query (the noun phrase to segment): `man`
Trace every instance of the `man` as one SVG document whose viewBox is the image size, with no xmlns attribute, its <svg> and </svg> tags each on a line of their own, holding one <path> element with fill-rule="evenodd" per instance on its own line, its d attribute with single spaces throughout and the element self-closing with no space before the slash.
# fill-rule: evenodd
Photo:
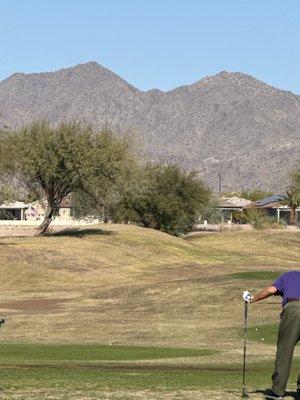
<svg viewBox="0 0 300 400">
<path fill-rule="evenodd" d="M 274 295 L 278 295 L 282 296 L 282 307 L 281 320 L 278 333 L 277 350 L 276 354 L 275 369 L 272 377 L 273 385 L 271 393 L 266 396 L 267 399 L 278 400 L 283 400 L 290 372 L 294 348 L 297 343 L 300 339 L 300 271 L 290 271 L 283 274 L 270 286 L 253 296 L 247 291 L 243 293 L 243 300 L 252 303 L 259 301 Z M 300 391 L 300 374 L 297 383 L 299 393 Z"/>
</svg>

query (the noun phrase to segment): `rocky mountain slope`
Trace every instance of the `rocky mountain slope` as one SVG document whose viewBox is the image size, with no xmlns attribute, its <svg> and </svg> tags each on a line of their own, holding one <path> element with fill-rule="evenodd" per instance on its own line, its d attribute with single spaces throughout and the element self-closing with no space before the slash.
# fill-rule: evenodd
<svg viewBox="0 0 300 400">
<path fill-rule="evenodd" d="M 218 173 L 222 174 L 224 190 L 259 187 L 280 191 L 284 189 L 288 182 L 287 174 L 300 158 L 300 97 L 288 92 L 276 89 L 245 74 L 222 72 L 214 76 L 205 78 L 191 85 L 183 86 L 168 92 L 153 90 L 146 92 L 140 91 L 97 63 L 93 62 L 53 72 L 29 74 L 17 73 L 0 82 L 0 126 L 13 129 L 36 119 L 47 119 L 54 123 L 67 120 L 80 120 L 100 126 L 107 122 L 121 133 L 130 130 L 139 135 L 143 154 L 150 160 L 175 161 L 187 169 L 197 169 L 201 175 L 215 190 L 218 186 Z"/>
</svg>

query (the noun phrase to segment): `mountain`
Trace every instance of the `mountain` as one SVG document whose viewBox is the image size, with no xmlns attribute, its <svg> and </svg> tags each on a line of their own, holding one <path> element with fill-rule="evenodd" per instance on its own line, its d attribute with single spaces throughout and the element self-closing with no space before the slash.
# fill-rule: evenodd
<svg viewBox="0 0 300 400">
<path fill-rule="evenodd" d="M 191 85 L 184 86 L 165 92 L 156 89 L 144 92 L 137 89 L 107 69 L 93 62 L 53 72 L 28 74 L 17 73 L 0 82 L 0 127 L 17 128 L 33 120 L 40 119 L 47 119 L 54 123 L 69 120 L 80 120 L 98 126 L 108 123 L 121 133 L 130 130 L 140 135 L 143 156 L 150 160 L 177 162 L 188 170 L 195 169 L 216 190 L 218 186 L 218 174 L 222 173 L 223 190 L 235 190 L 244 188 L 259 187 L 281 192 L 288 185 L 288 172 L 293 169 L 300 158 L 300 96 L 274 88 L 248 75 L 237 73 L 222 72 L 214 76 L 207 77 Z"/>
</svg>

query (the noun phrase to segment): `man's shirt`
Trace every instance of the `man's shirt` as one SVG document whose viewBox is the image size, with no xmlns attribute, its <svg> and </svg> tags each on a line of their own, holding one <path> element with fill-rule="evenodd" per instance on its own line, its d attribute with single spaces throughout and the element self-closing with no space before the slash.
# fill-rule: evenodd
<svg viewBox="0 0 300 400">
<path fill-rule="evenodd" d="M 291 298 L 298 299 L 300 300 L 300 271 L 290 271 L 281 275 L 272 285 L 273 286 L 278 290 L 277 294 L 282 296 L 283 297 L 282 306 L 283 306 L 287 303 L 287 299 Z"/>
</svg>

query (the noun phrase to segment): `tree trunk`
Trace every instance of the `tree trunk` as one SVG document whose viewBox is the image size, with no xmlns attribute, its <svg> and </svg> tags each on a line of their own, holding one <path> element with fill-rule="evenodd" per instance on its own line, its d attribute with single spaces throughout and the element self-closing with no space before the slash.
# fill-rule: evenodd
<svg viewBox="0 0 300 400">
<path fill-rule="evenodd" d="M 55 207 L 52 206 L 52 207 L 48 205 L 46 211 L 43 222 L 41 224 L 39 227 L 39 230 L 38 235 L 40 235 L 44 234 L 47 230 L 52 221 L 53 215 L 54 215 Z"/>
<path fill-rule="evenodd" d="M 106 207 L 102 207 L 102 213 L 103 219 L 103 223 L 107 223 L 106 224 L 108 223 L 108 219 L 107 214 L 105 208 Z"/>
<path fill-rule="evenodd" d="M 290 224 L 292 225 L 296 225 L 296 219 L 297 215 L 296 208 L 291 208 L 290 215 Z"/>
</svg>

